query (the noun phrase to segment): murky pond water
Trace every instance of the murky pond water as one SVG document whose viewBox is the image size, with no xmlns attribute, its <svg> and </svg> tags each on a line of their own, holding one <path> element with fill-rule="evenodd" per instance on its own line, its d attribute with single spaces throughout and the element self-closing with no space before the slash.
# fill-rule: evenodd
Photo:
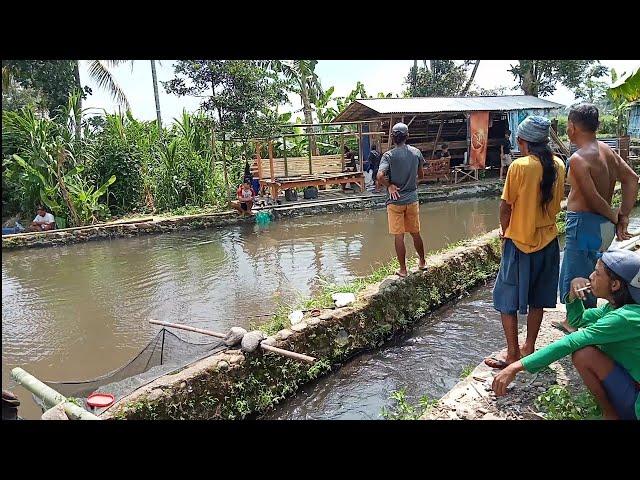
<svg viewBox="0 0 640 480">
<path fill-rule="evenodd" d="M 19 365 L 39 378 L 49 380 L 70 380 L 92 378 L 123 365 L 146 345 L 160 327 L 148 323 L 149 319 L 191 324 L 223 332 L 232 326 L 246 326 L 261 319 L 257 316 L 273 313 L 279 302 L 293 302 L 298 296 L 311 294 L 324 280 L 347 282 L 371 272 L 372 268 L 393 258 L 393 241 L 388 234 L 385 209 L 362 211 L 279 220 L 264 228 L 247 224 L 220 229 L 126 238 L 50 248 L 2 252 L 2 385 L 11 388 L 10 369 Z M 422 232 L 426 250 L 438 249 L 448 244 L 496 228 L 497 222 L 498 198 L 421 205 Z M 38 418 L 40 412 L 31 403 L 23 389 L 15 388 L 23 403 L 21 414 L 28 418 Z M 415 255 L 411 242 L 407 237 L 408 255 Z"/>
</svg>

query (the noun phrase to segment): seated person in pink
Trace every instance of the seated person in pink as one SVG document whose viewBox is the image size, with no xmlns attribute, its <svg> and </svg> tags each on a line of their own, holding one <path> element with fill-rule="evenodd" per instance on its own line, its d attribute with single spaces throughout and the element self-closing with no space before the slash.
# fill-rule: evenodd
<svg viewBox="0 0 640 480">
<path fill-rule="evenodd" d="M 237 201 L 231 202 L 232 207 L 236 209 L 240 214 L 244 215 L 246 214 L 250 216 L 256 194 L 250 185 L 249 181 L 246 179 L 239 187 L 237 191 Z"/>
<path fill-rule="evenodd" d="M 37 206 L 37 214 L 33 221 L 27 231 L 37 232 L 51 230 L 55 228 L 55 218 L 51 213 L 47 213 L 43 206 Z"/>
</svg>

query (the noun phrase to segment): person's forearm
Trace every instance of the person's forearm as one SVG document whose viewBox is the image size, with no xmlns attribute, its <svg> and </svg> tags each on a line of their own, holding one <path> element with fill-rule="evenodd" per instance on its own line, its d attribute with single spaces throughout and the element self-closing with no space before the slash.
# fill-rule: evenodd
<svg viewBox="0 0 640 480">
<path fill-rule="evenodd" d="M 500 223 L 503 233 L 506 231 L 510 223 L 511 214 L 512 210 L 510 205 L 503 200 L 500 205 Z"/>
<path fill-rule="evenodd" d="M 377 179 L 380 184 L 386 187 L 389 187 L 391 184 L 388 178 L 384 175 L 378 175 Z"/>
<path fill-rule="evenodd" d="M 622 193 L 622 202 L 620 208 L 620 214 L 625 216 L 629 215 L 637 199 L 638 189 L 639 189 L 638 178 L 637 176 L 628 176 L 621 179 Z"/>
<path fill-rule="evenodd" d="M 584 197 L 590 209 L 595 212 L 611 220 L 614 215 L 614 211 L 606 200 L 597 193 L 593 194 L 586 194 Z"/>
</svg>

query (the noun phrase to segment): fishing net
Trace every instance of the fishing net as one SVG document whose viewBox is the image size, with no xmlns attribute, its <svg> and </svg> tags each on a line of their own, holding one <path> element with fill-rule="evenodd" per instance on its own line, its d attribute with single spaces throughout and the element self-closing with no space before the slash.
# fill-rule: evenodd
<svg viewBox="0 0 640 480">
<path fill-rule="evenodd" d="M 83 407 L 97 415 L 106 409 L 90 408 L 85 399 L 94 392 L 111 393 L 117 401 L 139 388 L 162 376 L 179 370 L 199 360 L 227 348 L 222 341 L 218 341 L 210 343 L 193 343 L 185 340 L 163 328 L 158 333 L 141 352 L 127 364 L 105 375 L 90 380 L 61 382 L 45 381 L 43 382 L 66 397 L 73 397 L 84 403 Z M 44 409 L 46 408 L 41 401 L 34 394 L 33 399 Z"/>
</svg>

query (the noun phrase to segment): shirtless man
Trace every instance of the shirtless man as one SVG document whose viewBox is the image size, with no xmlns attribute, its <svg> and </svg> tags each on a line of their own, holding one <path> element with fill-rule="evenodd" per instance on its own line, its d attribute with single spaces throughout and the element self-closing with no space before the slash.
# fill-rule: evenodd
<svg viewBox="0 0 640 480">
<path fill-rule="evenodd" d="M 568 167 L 568 177 L 571 189 L 568 197 L 566 227 L 566 241 L 560 275 L 560 301 L 564 303 L 570 289 L 570 282 L 577 277 L 587 278 L 594 269 L 601 252 L 606 251 L 616 235 L 619 241 L 632 238 L 628 231 L 629 214 L 635 203 L 638 191 L 638 176 L 625 161 L 606 144 L 596 140 L 596 131 L 599 125 L 598 110 L 594 105 L 585 103 L 572 108 L 568 117 L 567 133 L 572 143 L 578 145 L 578 150 L 570 157 Z M 622 203 L 619 209 L 612 209 L 611 204 L 616 181 L 620 181 L 622 188 Z M 569 333 L 576 330 L 565 321 L 553 325 Z M 586 308 L 596 307 L 596 298 L 589 294 L 584 302 Z"/>
</svg>

